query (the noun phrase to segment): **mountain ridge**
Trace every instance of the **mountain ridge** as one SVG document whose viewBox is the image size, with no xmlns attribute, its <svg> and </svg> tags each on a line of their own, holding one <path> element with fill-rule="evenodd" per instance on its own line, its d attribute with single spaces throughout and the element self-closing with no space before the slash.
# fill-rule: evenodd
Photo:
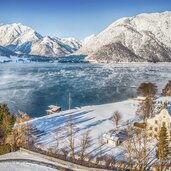
<svg viewBox="0 0 171 171">
<path fill-rule="evenodd" d="M 81 47 L 81 42 L 73 38 L 53 38 L 49 36 L 43 36 L 31 28 L 20 23 L 13 23 L 11 24 L 1 24 L 0 27 L 0 45 L 13 52 L 19 54 L 36 55 L 40 56 L 57 57 L 64 56 L 73 53 Z"/>
<path fill-rule="evenodd" d="M 110 25 L 104 30 L 97 35 L 94 36 L 85 42 L 83 42 L 83 46 L 75 53 L 87 55 L 87 61 L 100 62 L 137 62 L 137 58 L 139 62 L 171 62 L 171 12 L 169 11 L 160 13 L 146 13 L 140 14 L 136 16 L 130 17 L 125 17 L 120 19 L 116 21 Z M 125 54 L 132 54 L 132 56 L 125 56 Z"/>
</svg>

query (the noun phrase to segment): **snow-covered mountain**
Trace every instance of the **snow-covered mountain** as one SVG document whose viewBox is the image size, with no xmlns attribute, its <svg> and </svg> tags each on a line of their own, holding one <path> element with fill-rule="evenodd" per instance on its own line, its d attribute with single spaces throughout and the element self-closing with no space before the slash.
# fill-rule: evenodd
<svg viewBox="0 0 171 171">
<path fill-rule="evenodd" d="M 4 56 L 8 57 L 16 55 L 15 54 L 15 53 L 8 49 L 2 46 L 0 46 L 0 56 Z"/>
<path fill-rule="evenodd" d="M 72 52 L 73 52 L 81 48 L 82 44 L 82 42 L 74 38 L 63 38 L 59 40 L 66 45 L 67 45 L 71 48 Z"/>
<path fill-rule="evenodd" d="M 156 62 L 160 61 L 163 62 L 167 61 L 171 61 L 171 12 L 164 12 L 162 13 L 141 14 L 134 17 L 126 17 L 116 21 L 99 34 L 95 36 L 94 35 L 88 38 L 83 42 L 83 46 L 75 53 L 80 54 L 88 55 L 87 58 L 88 61 L 107 62 L 130 62 L 151 61 Z"/>
<path fill-rule="evenodd" d="M 52 38 L 48 36 L 46 36 L 42 38 L 41 39 L 28 42 L 25 43 L 21 45 L 17 46 L 17 48 L 15 50 L 16 52 L 21 53 L 27 53 L 33 55 L 49 56 L 50 57 L 64 56 L 72 53 L 76 51 L 77 49 L 65 43 L 58 38 Z"/>
<path fill-rule="evenodd" d="M 56 38 L 52 38 L 48 36 L 43 37 L 43 36 L 35 31 L 31 28 L 21 24 L 17 24 L 16 23 L 12 24 L 4 24 L 6 25 L 1 24 L 0 27 L 0 45 L 14 52 L 21 54 L 37 55 L 41 56 L 56 57 L 68 55 L 74 52 L 80 48 L 81 46 L 81 42 L 73 38 L 62 38 L 64 39 Z"/>
<path fill-rule="evenodd" d="M 10 24 L 0 25 L 0 45 L 2 46 L 19 45 L 20 45 L 26 42 L 36 40 L 38 40 L 43 37 L 38 33 L 29 27 L 26 26 L 21 24 L 20 22 L 19 24 L 13 23 L 15 24 Z"/>
</svg>

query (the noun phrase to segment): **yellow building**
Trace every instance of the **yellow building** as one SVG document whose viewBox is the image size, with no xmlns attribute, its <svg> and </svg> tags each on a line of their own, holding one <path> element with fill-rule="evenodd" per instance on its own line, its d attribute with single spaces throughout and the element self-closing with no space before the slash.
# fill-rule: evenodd
<svg viewBox="0 0 171 171">
<path fill-rule="evenodd" d="M 171 115 L 168 110 L 169 109 L 162 109 L 161 112 L 154 117 L 147 120 L 147 125 L 148 135 L 151 137 L 157 137 L 158 133 L 159 133 L 160 129 L 164 124 L 167 129 L 169 138 L 171 138 Z"/>
</svg>

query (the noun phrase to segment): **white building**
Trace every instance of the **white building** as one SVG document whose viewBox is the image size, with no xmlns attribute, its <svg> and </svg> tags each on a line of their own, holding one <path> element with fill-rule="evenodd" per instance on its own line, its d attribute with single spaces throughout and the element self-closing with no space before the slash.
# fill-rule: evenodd
<svg viewBox="0 0 171 171">
<path fill-rule="evenodd" d="M 160 130 L 163 125 L 165 125 L 167 129 L 168 133 L 168 135 L 171 139 L 171 114 L 170 114 L 168 109 L 164 108 L 166 109 L 162 109 L 161 112 L 154 117 L 147 120 L 147 125 L 148 135 L 151 137 L 157 137 Z"/>
<path fill-rule="evenodd" d="M 114 146 L 115 147 L 119 145 L 128 138 L 128 136 L 125 132 L 119 131 L 115 131 L 117 132 L 112 132 L 111 134 L 111 132 L 104 134 L 103 134 L 102 138 L 102 142 L 105 144 L 109 144 Z"/>
</svg>

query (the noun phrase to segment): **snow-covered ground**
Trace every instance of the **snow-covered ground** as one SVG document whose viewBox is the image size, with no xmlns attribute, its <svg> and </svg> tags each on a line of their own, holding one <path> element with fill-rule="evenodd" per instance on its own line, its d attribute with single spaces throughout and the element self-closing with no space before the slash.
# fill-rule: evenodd
<svg viewBox="0 0 171 171">
<path fill-rule="evenodd" d="M 31 121 L 30 122 L 40 131 L 36 132 L 37 142 L 39 145 L 40 143 L 42 148 L 47 149 L 51 147 L 55 147 L 56 143 L 56 136 L 58 136 L 60 146 L 62 148 L 69 145 L 68 144 L 66 132 L 66 124 L 68 117 L 72 115 L 73 120 L 74 118 L 74 123 L 77 131 L 75 136 L 76 140 L 76 144 L 77 148 L 75 149 L 79 150 L 79 146 L 80 140 L 85 132 L 89 130 L 91 138 L 91 147 L 87 150 L 89 150 L 90 154 L 95 155 L 99 152 L 99 148 L 101 144 L 99 141 L 99 137 L 106 133 L 110 130 L 115 128 L 115 126 L 111 119 L 114 112 L 118 110 L 122 115 L 122 122 L 121 120 L 122 125 L 125 125 L 127 121 L 131 122 L 136 120 L 137 101 L 129 99 L 131 100 L 114 103 L 102 105 L 91 106 L 87 106 L 70 110 L 64 111 L 59 113 L 38 118 Z M 122 147 L 114 147 L 110 145 L 106 145 L 102 147 L 104 155 L 106 153 L 111 154 L 115 153 L 115 156 L 119 155 L 122 151 Z M 59 130 L 60 128 L 60 131 L 56 131 Z M 120 126 L 123 127 L 125 126 Z"/>
<path fill-rule="evenodd" d="M 0 170 L 3 171 L 32 171 L 30 170 L 39 171 L 55 171 L 57 170 L 49 167 L 48 167 L 36 164 L 29 163 L 25 162 L 13 161 L 15 162 L 8 161 L 10 162 L 0 162 L 0 169 L 1 168 Z M 30 159 L 32 160 L 41 161 L 49 163 L 53 163 L 49 161 L 42 158 L 38 157 L 25 153 L 17 151 L 18 152 L 14 152 L 3 155 L 0 156 L 0 161 L 2 160 L 9 159 L 26 159 L 30 160 Z"/>
<path fill-rule="evenodd" d="M 110 154 L 114 156 L 118 159 L 123 160 L 124 149 L 122 145 L 115 147 L 112 145 L 107 144 L 103 145 L 99 142 L 99 136 L 100 136 L 115 128 L 115 127 L 111 119 L 112 116 L 115 111 L 119 111 L 122 115 L 122 120 L 120 124 L 121 129 L 123 128 L 127 121 L 132 122 L 138 120 L 136 113 L 137 107 L 139 102 L 135 99 L 127 99 L 129 100 L 119 102 L 101 105 L 87 106 L 64 111 L 58 113 L 37 118 L 28 121 L 38 129 L 34 133 L 37 137 L 37 146 L 45 150 L 51 147 L 56 147 L 57 142 L 56 141 L 57 137 L 59 140 L 59 148 L 68 147 L 68 139 L 66 133 L 66 123 L 68 119 L 71 114 L 74 121 L 75 127 L 77 131 L 75 136 L 76 142 L 76 153 L 79 149 L 80 140 L 83 134 L 88 130 L 90 131 L 91 141 L 91 145 L 87 152 L 92 155 L 98 155 L 101 149 L 102 154 Z M 31 163 L 14 161 L 16 162 L 10 162 L 0 163 L 0 167 L 2 171 L 10 171 L 12 168 L 14 171 L 18 171 L 22 170 L 27 171 L 33 170 L 37 171 L 41 170 L 42 171 L 46 170 L 53 171 L 53 168 L 49 168 L 45 166 L 32 164 Z M 4 155 L 0 156 L 0 160 L 5 159 L 29 159 L 54 164 L 58 166 L 63 166 L 59 164 L 40 157 L 22 152 L 14 152 Z M 156 101 L 171 101 L 171 97 L 159 97 Z"/>
<path fill-rule="evenodd" d="M 79 171 L 78 169 L 74 169 L 72 166 L 68 166 L 60 164 L 56 162 L 42 158 L 42 157 L 30 154 L 26 153 L 28 152 L 16 151 L 18 152 L 12 152 L 4 155 L 0 155 L 0 170 L 3 171 L 58 171 L 58 167 L 60 171 L 60 168 L 67 168 L 75 171 Z M 11 159 L 19 159 L 18 161 L 4 161 Z M 35 161 L 37 162 L 29 162 L 29 160 Z M 20 159 L 22 159 L 26 161 L 20 161 Z M 2 161 L 3 159 L 3 163 Z M 28 163 L 27 161 L 28 159 Z M 56 165 L 56 169 L 55 167 Z"/>
<path fill-rule="evenodd" d="M 127 99 L 129 100 L 119 102 L 101 105 L 87 106 L 70 110 L 64 111 L 59 113 L 38 118 L 29 121 L 40 131 L 36 131 L 35 134 L 37 137 L 37 145 L 43 149 L 47 149 L 51 147 L 56 147 L 57 142 L 56 139 L 58 139 L 59 147 L 57 148 L 63 148 L 68 146 L 68 140 L 66 128 L 68 117 L 71 116 L 73 118 L 76 130 L 75 141 L 76 139 L 76 150 L 78 153 L 80 142 L 82 136 L 86 131 L 90 131 L 91 141 L 91 145 L 88 150 L 88 153 L 95 156 L 102 150 L 103 154 L 108 154 L 113 155 L 119 159 L 122 155 L 124 151 L 122 145 L 115 147 L 112 145 L 106 144 L 101 147 L 100 137 L 105 133 L 108 133 L 110 130 L 115 129 L 115 126 L 111 119 L 111 118 L 115 111 L 119 111 L 121 113 L 122 117 L 119 128 L 121 129 L 126 128 L 126 125 L 128 122 L 133 124 L 136 121 L 138 121 L 138 116 L 136 115 L 137 107 L 139 102 L 134 99 Z M 171 101 L 171 98 L 165 97 L 160 98 L 156 101 Z"/>
<path fill-rule="evenodd" d="M 29 163 L 12 162 L 6 162 L 4 163 L 0 163 L 0 165 L 1 171 L 34 171 L 32 170 L 37 171 L 59 171 L 57 170 L 52 168 L 44 167 L 46 166 L 37 165 Z"/>
</svg>

